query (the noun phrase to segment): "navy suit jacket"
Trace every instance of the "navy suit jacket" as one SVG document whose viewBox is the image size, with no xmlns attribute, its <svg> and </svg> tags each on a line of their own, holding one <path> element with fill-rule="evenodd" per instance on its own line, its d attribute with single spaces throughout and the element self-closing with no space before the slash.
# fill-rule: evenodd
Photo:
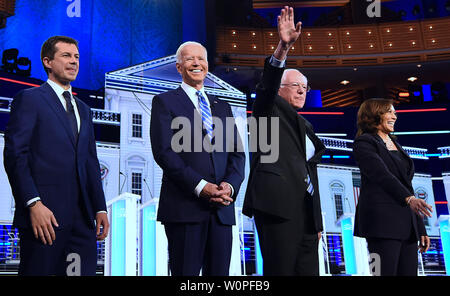
<svg viewBox="0 0 450 296">
<path fill-rule="evenodd" d="M 90 226 L 94 227 L 95 212 L 106 211 L 106 205 L 100 177 L 100 170 L 96 152 L 96 147 L 90 108 L 79 99 L 75 98 L 80 118 L 80 130 L 77 143 L 71 131 L 65 110 L 55 92 L 47 82 L 39 87 L 24 90 L 18 93 L 12 102 L 9 122 L 5 134 L 4 164 L 15 200 L 16 206 L 13 225 L 19 228 L 27 228 L 31 226 L 28 209 L 25 204 L 32 198 L 40 197 L 44 205 L 52 211 L 61 229 L 70 222 L 73 216 L 74 207 L 78 206 L 77 202 L 80 198 Z"/>
<path fill-rule="evenodd" d="M 402 173 L 383 141 L 378 135 L 365 133 L 354 140 L 353 151 L 355 159 L 360 169 L 361 177 L 361 183 L 360 194 L 355 215 L 355 225 L 354 232 L 355 236 L 370 238 L 382 238 L 406 240 L 410 237 L 412 231 L 419 241 L 420 236 L 426 236 L 426 230 L 422 218 L 413 212 L 413 211 L 406 203 L 405 198 L 414 195 L 414 190 L 411 182 L 414 175 L 414 166 L 413 162 L 408 155 L 397 142 L 393 139 L 399 151 L 408 159 L 409 167 L 407 174 Z"/>
<path fill-rule="evenodd" d="M 150 135 L 154 158 L 163 171 L 163 175 L 157 219 L 163 223 L 186 222 L 200 222 L 209 219 L 210 213 L 216 211 L 221 222 L 226 225 L 235 225 L 234 203 L 228 206 L 213 206 L 206 199 L 196 196 L 194 192 L 195 188 L 202 179 L 215 184 L 219 184 L 223 181 L 232 185 L 234 189 L 233 199 L 235 200 L 244 177 L 245 154 L 236 150 L 240 144 L 240 137 L 234 124 L 233 125 L 234 132 L 232 138 L 225 131 L 221 137 L 223 144 L 223 152 L 217 151 L 210 153 L 201 148 L 199 152 L 194 152 L 195 138 L 194 133 L 200 133 L 202 140 L 205 135 L 200 115 L 183 89 L 180 87 L 174 90 L 163 93 L 154 97 L 152 105 Z M 173 136 L 182 130 L 182 125 L 175 130 L 171 128 L 172 120 L 177 117 L 183 117 L 190 122 L 189 132 L 191 137 L 190 151 L 174 152 L 171 145 Z M 233 115 L 230 106 L 226 103 L 208 94 L 212 116 L 220 118 L 225 128 L 226 118 L 233 119 Z M 227 152 L 226 147 L 232 143 L 234 152 Z M 198 116 L 196 125 L 193 116 Z M 217 132 L 216 137 L 221 136 Z M 189 139 L 181 139 L 185 142 Z"/>
</svg>

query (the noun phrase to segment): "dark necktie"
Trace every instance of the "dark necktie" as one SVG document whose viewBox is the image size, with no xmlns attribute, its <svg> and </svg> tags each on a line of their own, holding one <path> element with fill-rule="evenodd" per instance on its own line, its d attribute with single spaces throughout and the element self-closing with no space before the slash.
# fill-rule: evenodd
<svg viewBox="0 0 450 296">
<path fill-rule="evenodd" d="M 69 91 L 63 91 L 63 96 L 66 102 L 66 112 L 72 132 L 76 142 L 77 142 L 78 138 L 78 127 L 74 109 L 72 104 L 71 101 L 71 95 Z"/>
</svg>

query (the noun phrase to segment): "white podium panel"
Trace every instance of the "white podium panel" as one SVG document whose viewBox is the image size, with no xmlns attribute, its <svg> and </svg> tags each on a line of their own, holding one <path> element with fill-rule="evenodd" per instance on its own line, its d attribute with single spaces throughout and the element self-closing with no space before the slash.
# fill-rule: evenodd
<svg viewBox="0 0 450 296">
<path fill-rule="evenodd" d="M 126 276 L 124 275 L 136 276 L 137 256 L 137 216 L 138 212 L 137 203 L 141 196 L 129 193 L 124 193 L 111 200 L 107 203 L 108 211 L 108 216 L 110 223 L 110 232 L 105 243 L 105 261 L 104 274 L 115 276 Z"/>
</svg>

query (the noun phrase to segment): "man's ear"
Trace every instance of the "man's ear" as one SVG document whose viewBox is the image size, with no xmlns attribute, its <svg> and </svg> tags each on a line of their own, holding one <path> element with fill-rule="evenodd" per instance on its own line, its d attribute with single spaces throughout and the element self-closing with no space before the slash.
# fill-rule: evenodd
<svg viewBox="0 0 450 296">
<path fill-rule="evenodd" d="M 282 97 L 282 93 L 281 86 L 278 90 L 278 95 Z"/>
<path fill-rule="evenodd" d="M 44 57 L 42 60 L 43 64 L 45 67 L 45 68 L 50 69 L 51 69 L 50 61 L 51 61 L 48 57 Z"/>
<path fill-rule="evenodd" d="M 182 74 L 181 69 L 181 65 L 178 63 L 176 63 L 176 68 L 179 73 Z"/>
</svg>

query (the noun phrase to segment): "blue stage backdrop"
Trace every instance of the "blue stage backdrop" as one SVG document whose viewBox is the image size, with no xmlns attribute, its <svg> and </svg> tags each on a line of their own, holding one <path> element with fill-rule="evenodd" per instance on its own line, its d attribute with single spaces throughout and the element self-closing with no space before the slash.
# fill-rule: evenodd
<svg viewBox="0 0 450 296">
<path fill-rule="evenodd" d="M 77 81 L 72 84 L 76 87 L 91 89 L 97 89 L 104 86 L 104 73 L 110 71 L 147 61 L 174 53 L 179 45 L 186 36 L 183 36 L 183 5 L 187 4 L 182 0 L 115 0 L 17 0 L 16 5 L 16 15 L 8 18 L 6 28 L 0 30 L 0 51 L 10 48 L 19 48 L 19 57 L 29 57 L 32 61 L 32 76 L 43 80 L 47 78 L 40 61 L 40 49 L 43 42 L 52 35 L 65 35 L 73 37 L 79 41 L 81 60 L 80 72 Z"/>
</svg>

